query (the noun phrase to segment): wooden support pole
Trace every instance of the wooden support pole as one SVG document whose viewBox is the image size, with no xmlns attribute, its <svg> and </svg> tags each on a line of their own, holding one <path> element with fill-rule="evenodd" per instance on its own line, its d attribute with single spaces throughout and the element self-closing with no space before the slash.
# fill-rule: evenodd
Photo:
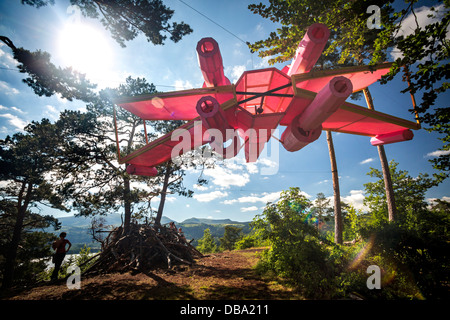
<svg viewBox="0 0 450 320">
<path fill-rule="evenodd" d="M 412 102 L 413 108 L 415 115 L 415 119 L 417 123 L 418 124 L 420 125 L 419 115 L 418 114 L 416 102 L 415 97 L 411 90 L 411 89 L 409 90 Z M 404 68 L 405 77 L 408 85 L 408 89 L 411 85 L 410 78 L 410 74 L 409 69 L 407 65 L 405 65 Z"/>
<path fill-rule="evenodd" d="M 386 199 L 388 210 L 388 217 L 389 221 L 395 221 L 396 213 L 396 207 L 394 194 L 390 172 L 385 150 L 383 145 L 377 146 L 383 174 L 385 186 Z M 372 98 L 368 88 L 367 87 L 363 89 L 364 96 L 369 109 L 374 110 L 374 107 Z"/>
<path fill-rule="evenodd" d="M 333 184 L 334 198 L 334 209 L 335 231 L 335 244 L 343 244 L 343 225 L 341 208 L 340 195 L 339 179 L 334 148 L 331 131 L 326 131 L 327 140 L 329 151 L 331 166 Z"/>
</svg>

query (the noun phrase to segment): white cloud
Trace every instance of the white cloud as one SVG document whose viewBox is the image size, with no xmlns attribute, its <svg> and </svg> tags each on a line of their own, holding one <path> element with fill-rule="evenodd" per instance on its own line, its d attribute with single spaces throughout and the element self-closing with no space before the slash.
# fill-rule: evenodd
<svg viewBox="0 0 450 320">
<path fill-rule="evenodd" d="M 441 156 L 448 155 L 450 154 L 450 150 L 437 150 L 429 153 L 427 153 L 426 157 L 437 157 Z"/>
<path fill-rule="evenodd" d="M 19 93 L 20 92 L 16 89 L 11 87 L 8 83 L 4 81 L 0 81 L 0 92 L 2 92 L 6 95 L 15 95 Z"/>
<path fill-rule="evenodd" d="M 370 158 L 366 159 L 360 162 L 359 164 L 361 165 L 369 163 L 374 161 L 374 158 Z"/>
<path fill-rule="evenodd" d="M 176 201 L 178 199 L 175 197 L 171 196 L 167 196 L 166 199 L 167 202 L 171 203 Z"/>
<path fill-rule="evenodd" d="M 416 19 L 419 26 L 423 29 L 427 25 L 441 21 L 446 11 L 444 3 L 440 5 L 435 7 L 436 11 L 431 11 L 429 6 L 423 6 L 414 10 L 415 15 L 411 13 L 403 19 L 402 24 L 397 36 L 403 36 L 405 37 L 411 34 L 417 29 Z M 396 46 L 391 54 L 391 55 L 394 60 L 403 56 Z M 447 29 L 446 39 L 450 39 L 450 25 Z M 429 17 L 429 15 L 433 15 L 433 17 Z"/>
<path fill-rule="evenodd" d="M 257 211 L 259 208 L 255 206 L 251 206 L 249 207 L 243 207 L 241 208 L 241 212 Z"/>
<path fill-rule="evenodd" d="M 208 187 L 206 186 L 195 184 L 194 183 L 193 188 L 200 191 L 204 191 L 208 190 Z"/>
<path fill-rule="evenodd" d="M 176 91 L 180 90 L 184 90 L 194 88 L 193 84 L 190 81 L 186 80 L 176 80 L 174 84 L 175 88 Z"/>
<path fill-rule="evenodd" d="M 24 128 L 27 124 L 27 122 L 14 115 L 8 113 L 6 114 L 0 114 L 0 118 L 1 117 L 8 119 L 8 123 L 13 126 L 19 130 L 23 130 Z"/>
<path fill-rule="evenodd" d="M 270 65 L 268 61 L 269 61 L 271 57 L 267 56 L 268 57 L 263 57 L 257 64 L 256 62 L 255 69 L 268 68 L 270 67 Z"/>
<path fill-rule="evenodd" d="M 350 190 L 350 195 L 345 197 L 341 197 L 341 200 L 352 205 L 356 208 L 354 209 L 363 210 L 367 210 L 367 208 L 363 203 L 365 197 L 364 195 L 364 191 L 362 190 Z"/>
<path fill-rule="evenodd" d="M 19 64 L 13 57 L 13 55 L 3 50 L 2 47 L 5 46 L 5 49 L 9 49 L 10 48 L 6 48 L 6 44 L 2 43 L 0 43 L 0 65 L 7 68 L 14 68 Z"/>
<path fill-rule="evenodd" d="M 241 187 L 246 185 L 250 180 L 249 174 L 245 173 L 233 173 L 230 169 L 218 166 L 214 167 L 216 168 L 210 169 L 204 169 L 204 175 L 212 178 L 212 182 L 216 185 L 224 188 L 228 188 L 231 186 L 237 186 Z"/>
<path fill-rule="evenodd" d="M 200 202 L 209 202 L 216 199 L 221 198 L 228 196 L 228 194 L 227 192 L 217 191 L 212 191 L 212 192 L 200 194 L 195 194 L 194 193 L 193 198 Z"/>
<path fill-rule="evenodd" d="M 228 205 L 236 203 L 257 203 L 259 202 L 265 204 L 268 202 L 274 202 L 279 199 L 281 191 L 276 191 L 278 192 L 273 192 L 269 193 L 265 192 L 259 195 L 257 194 L 252 194 L 249 196 L 240 197 L 236 199 L 227 200 L 223 201 L 223 204 L 227 204 Z M 301 193 L 309 197 L 311 197 L 305 193 Z"/>
<path fill-rule="evenodd" d="M 255 27 L 255 31 L 259 33 L 262 33 L 264 29 L 261 23 L 258 23 Z"/>
<path fill-rule="evenodd" d="M 232 67 L 225 67 L 225 71 L 224 69 L 225 74 L 229 75 L 229 77 L 228 77 L 231 83 L 236 83 L 239 78 L 241 77 L 242 73 L 246 71 L 246 66 L 244 65 L 236 65 Z"/>
<path fill-rule="evenodd" d="M 450 202 L 450 196 L 443 196 L 443 197 L 438 200 L 440 200 L 448 202 Z M 436 198 L 428 198 L 427 201 L 429 203 L 434 202 L 439 199 Z"/>
<path fill-rule="evenodd" d="M 18 108 L 13 106 L 14 107 L 9 108 L 14 111 L 22 114 L 24 114 L 28 113 Z"/>
<path fill-rule="evenodd" d="M 46 111 L 44 112 L 44 116 L 45 116 L 51 119 L 52 120 L 57 120 L 58 116 L 59 116 L 59 112 L 58 111 L 54 106 L 50 105 L 46 105 L 45 107 Z"/>
</svg>

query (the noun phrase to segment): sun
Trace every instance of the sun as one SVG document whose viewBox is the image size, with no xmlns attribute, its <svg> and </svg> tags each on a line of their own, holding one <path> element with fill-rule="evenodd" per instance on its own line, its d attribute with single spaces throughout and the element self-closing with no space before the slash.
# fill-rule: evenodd
<svg viewBox="0 0 450 320">
<path fill-rule="evenodd" d="M 112 66 L 113 58 L 113 53 L 106 35 L 96 28 L 88 24 L 76 23 L 72 23 L 64 26 L 59 34 L 58 41 L 58 55 L 64 66 L 69 66 L 78 71 L 87 75 L 87 77 L 98 83 L 107 78 Z"/>
</svg>

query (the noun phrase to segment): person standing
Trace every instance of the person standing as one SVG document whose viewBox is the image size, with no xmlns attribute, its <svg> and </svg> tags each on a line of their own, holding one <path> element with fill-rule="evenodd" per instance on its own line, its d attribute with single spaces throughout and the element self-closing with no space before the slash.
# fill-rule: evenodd
<svg viewBox="0 0 450 320">
<path fill-rule="evenodd" d="M 64 232 L 62 232 L 59 239 L 53 242 L 52 246 L 55 251 L 56 251 L 54 255 L 53 256 L 53 262 L 55 265 L 55 267 L 51 277 L 52 280 L 56 280 L 58 277 L 59 271 L 63 261 L 66 254 L 69 250 L 71 246 L 71 242 L 64 238 L 68 235 Z M 68 248 L 66 250 L 66 248 L 67 243 L 68 244 Z"/>
</svg>

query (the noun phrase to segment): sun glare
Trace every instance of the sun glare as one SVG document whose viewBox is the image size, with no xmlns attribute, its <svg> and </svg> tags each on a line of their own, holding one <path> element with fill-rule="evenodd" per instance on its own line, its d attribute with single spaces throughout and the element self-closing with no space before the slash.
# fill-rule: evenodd
<svg viewBox="0 0 450 320">
<path fill-rule="evenodd" d="M 67 24 L 59 34 L 58 43 L 58 51 L 63 66 L 70 66 L 78 71 L 86 74 L 88 78 L 92 79 L 94 82 L 99 83 L 108 78 L 108 74 L 112 65 L 112 51 L 105 35 L 95 28 L 86 24 Z"/>
</svg>

